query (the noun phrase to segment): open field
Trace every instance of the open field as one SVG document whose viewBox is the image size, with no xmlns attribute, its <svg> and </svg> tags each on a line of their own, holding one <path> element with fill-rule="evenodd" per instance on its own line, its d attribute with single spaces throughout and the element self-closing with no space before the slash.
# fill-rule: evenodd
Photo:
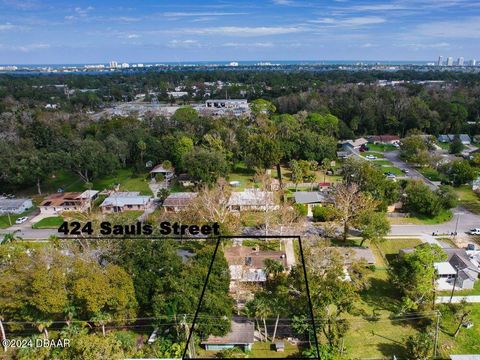
<svg viewBox="0 0 480 360">
<path fill-rule="evenodd" d="M 388 239 L 378 245 L 379 248 L 385 256 L 398 254 L 399 250 L 405 248 L 409 248 L 417 246 L 423 242 L 419 239 L 415 238 L 400 238 L 398 239 Z"/>
<path fill-rule="evenodd" d="M 125 191 L 139 191 L 143 195 L 152 195 L 152 194 L 148 186 L 147 174 L 134 175 L 132 169 L 121 169 L 114 173 L 114 174 L 97 179 L 94 179 L 93 184 L 93 189 L 100 190 L 113 188 L 115 184 L 120 184 L 120 190 Z"/>
</svg>

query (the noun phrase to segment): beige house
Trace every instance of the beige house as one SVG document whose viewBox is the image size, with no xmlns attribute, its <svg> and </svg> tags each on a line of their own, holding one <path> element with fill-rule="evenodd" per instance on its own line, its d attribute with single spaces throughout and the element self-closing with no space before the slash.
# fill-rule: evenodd
<svg viewBox="0 0 480 360">
<path fill-rule="evenodd" d="M 76 211 L 83 212 L 88 210 L 91 206 L 92 201 L 97 197 L 99 191 L 93 190 L 88 190 L 81 193 L 79 192 L 68 192 L 56 193 L 49 196 L 39 205 L 40 211 L 43 214 L 47 214 L 52 215 L 59 214 L 65 211 Z"/>
</svg>

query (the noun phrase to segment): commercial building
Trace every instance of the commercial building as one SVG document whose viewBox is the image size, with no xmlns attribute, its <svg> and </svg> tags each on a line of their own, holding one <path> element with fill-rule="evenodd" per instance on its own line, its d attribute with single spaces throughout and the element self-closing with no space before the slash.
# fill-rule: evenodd
<svg viewBox="0 0 480 360">
<path fill-rule="evenodd" d="M 243 109 L 247 110 L 249 109 L 248 102 L 246 99 L 212 99 L 210 100 L 206 100 L 205 106 L 208 108 L 215 108 L 236 109 Z"/>
</svg>

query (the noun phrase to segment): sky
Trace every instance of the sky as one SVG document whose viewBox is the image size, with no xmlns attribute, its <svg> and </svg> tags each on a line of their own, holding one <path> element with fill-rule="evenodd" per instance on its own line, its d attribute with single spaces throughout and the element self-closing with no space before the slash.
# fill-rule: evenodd
<svg viewBox="0 0 480 360">
<path fill-rule="evenodd" d="M 120 62 L 153 62 L 277 60 L 376 60 L 435 61 L 439 56 L 470 59 L 480 59 L 480 0 L 396 0 L 392 1 L 334 0 L 209 0 L 143 0 L 139 1 L 109 0 L 96 1 L 92 0 L 0 0 L 0 64 L 72 64 Z"/>
</svg>

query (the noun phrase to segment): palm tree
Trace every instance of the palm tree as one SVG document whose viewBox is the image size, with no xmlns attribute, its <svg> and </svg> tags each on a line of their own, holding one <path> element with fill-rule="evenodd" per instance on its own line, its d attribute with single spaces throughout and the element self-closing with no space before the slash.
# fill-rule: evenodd
<svg viewBox="0 0 480 360">
<path fill-rule="evenodd" d="M 144 154 L 146 150 L 147 146 L 145 142 L 143 140 L 139 140 L 137 143 L 137 147 L 140 151 L 140 156 L 141 162 L 143 165 L 143 160 Z"/>
<path fill-rule="evenodd" d="M 5 234 L 2 242 L 1 243 L 1 244 L 5 244 L 10 243 L 17 241 L 22 240 L 22 237 L 17 234 L 20 233 L 20 230 L 16 230 L 11 233 L 9 233 Z"/>
<path fill-rule="evenodd" d="M 263 296 L 256 299 L 256 315 L 262 319 L 264 325 L 265 335 L 265 341 L 268 341 L 268 334 L 266 322 L 266 318 L 270 315 L 270 306 L 267 298 Z"/>
</svg>

